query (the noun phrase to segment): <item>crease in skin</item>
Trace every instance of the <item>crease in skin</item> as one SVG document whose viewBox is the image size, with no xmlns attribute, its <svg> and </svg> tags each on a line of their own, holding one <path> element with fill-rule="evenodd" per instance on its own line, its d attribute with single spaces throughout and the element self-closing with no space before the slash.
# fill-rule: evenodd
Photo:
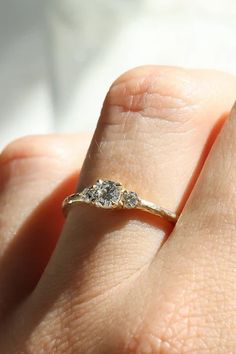
<svg viewBox="0 0 236 354">
<path fill-rule="evenodd" d="M 125 354 L 177 354 L 177 352 L 172 348 L 171 347 L 170 343 L 151 333 L 145 333 L 138 337 L 133 337 L 129 344 L 128 345 L 126 351 L 125 349 Z"/>
<path fill-rule="evenodd" d="M 100 298 L 102 299 L 105 298 L 109 297 L 113 292 L 120 288 L 125 286 L 129 286 L 134 281 L 140 277 L 142 273 L 144 273 L 149 268 L 151 261 L 148 261 L 133 272 L 126 277 L 122 278 L 119 282 L 114 284 L 110 287 L 106 287 L 106 291 L 101 291 L 101 287 L 99 284 L 97 287 L 93 287 L 93 293 L 91 293 L 91 289 L 87 290 L 90 294 L 89 298 L 86 292 L 83 293 L 83 298 L 81 295 L 78 299 L 78 303 L 74 306 L 74 309 L 79 307 L 81 306 L 88 305 L 93 302 L 97 303 Z M 152 257 L 155 257 L 155 253 L 154 256 Z"/>
<path fill-rule="evenodd" d="M 146 118 L 152 119 L 156 119 L 157 116 L 161 119 L 172 122 L 177 122 L 169 116 L 179 111 L 184 112 L 184 109 L 190 109 L 196 107 L 196 104 L 191 104 L 180 98 L 176 99 L 174 96 L 170 96 L 168 102 L 166 96 L 157 91 L 150 93 L 147 91 L 143 93 L 135 94 L 134 93 L 130 94 L 119 95 L 117 94 L 113 97 L 114 92 L 107 96 L 103 110 L 103 115 L 105 118 L 101 119 L 106 121 L 106 117 L 107 113 L 117 113 L 121 114 L 123 113 L 127 114 L 130 113 L 139 114 Z M 109 125 L 117 125 L 116 121 L 109 119 Z M 180 122 L 183 123 L 183 117 Z"/>
<path fill-rule="evenodd" d="M 134 123 L 137 127 L 138 123 L 144 126 L 145 122 L 149 123 L 153 122 L 155 130 L 157 124 L 164 129 L 169 129 L 174 130 L 173 128 L 177 126 L 177 131 L 188 131 L 191 127 L 188 117 L 195 114 L 196 109 L 200 106 L 198 103 L 189 102 L 184 98 L 178 98 L 177 101 L 174 95 L 167 96 L 171 99 L 166 101 L 165 93 L 161 93 L 161 88 L 157 87 L 155 92 L 149 93 L 148 87 L 143 88 L 141 93 L 133 93 L 133 90 L 129 95 L 126 91 L 121 94 L 117 93 L 117 88 L 122 84 L 118 84 L 109 90 L 110 91 L 106 98 L 102 111 L 102 118 L 99 122 L 98 126 L 100 130 L 104 130 L 106 125 L 110 126 L 121 127 L 117 132 L 125 131 L 125 136 L 128 134 L 130 125 L 131 132 L 134 128 Z M 166 122 L 170 123 L 169 128 L 165 124 Z M 139 132 L 142 128 L 140 126 Z"/>
<path fill-rule="evenodd" d="M 157 73 L 156 69 L 153 74 L 147 74 L 147 72 L 142 75 L 129 78 L 123 81 L 119 80 L 112 85 L 108 95 L 112 93 L 118 98 L 118 96 L 129 96 L 130 94 L 135 95 L 145 95 L 146 93 L 150 94 L 154 93 L 159 92 L 163 98 L 180 99 L 182 102 L 184 97 L 189 99 L 188 103 L 192 103 L 194 101 L 191 99 L 192 95 L 187 95 L 186 92 L 186 83 L 191 81 L 187 80 L 188 79 L 183 80 L 183 75 L 181 80 L 175 69 L 174 73 L 177 79 L 173 81 L 173 70 L 167 71 L 161 74 L 160 69 Z M 116 90 L 121 91 L 121 93 L 117 94 Z M 181 95 L 177 94 L 177 92 L 181 92 Z M 166 86 L 166 82 L 168 82 L 168 87 Z M 175 85 L 177 81 L 177 90 Z M 170 75 L 172 79 L 170 82 Z M 186 70 L 185 75 L 186 77 Z M 183 101 L 186 102 L 186 100 Z"/>
<path fill-rule="evenodd" d="M 118 103 L 119 101 L 117 103 L 111 99 L 110 104 L 111 106 L 115 106 L 120 108 L 120 112 L 128 112 L 137 113 L 142 111 L 146 108 L 151 110 L 152 108 L 158 110 L 164 109 L 161 104 L 161 99 L 165 100 L 165 102 L 167 102 L 167 98 L 165 96 L 158 92 L 153 92 L 151 93 L 147 92 L 143 93 L 145 94 L 130 94 L 125 96 L 126 99 L 123 104 Z M 186 107 L 189 107 L 196 106 L 196 104 L 191 104 L 187 103 L 182 99 L 177 99 L 173 96 L 168 96 L 169 101 L 168 106 L 168 112 L 174 109 L 182 109 Z M 155 101 L 160 104 L 158 105 L 153 105 L 148 102 L 147 104 L 148 99 Z M 172 106 L 169 104 L 173 102 Z M 149 117 L 152 118 L 152 116 Z"/>
</svg>

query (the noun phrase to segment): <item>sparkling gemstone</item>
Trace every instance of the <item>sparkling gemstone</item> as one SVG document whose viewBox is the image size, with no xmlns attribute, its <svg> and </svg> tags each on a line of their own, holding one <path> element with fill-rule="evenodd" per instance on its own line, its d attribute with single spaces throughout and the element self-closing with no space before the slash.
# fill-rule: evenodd
<svg viewBox="0 0 236 354">
<path fill-rule="evenodd" d="M 98 188 L 95 186 L 90 187 L 85 189 L 84 190 L 82 194 L 84 198 L 85 201 L 88 202 L 93 202 L 97 199 L 98 195 Z"/>
<path fill-rule="evenodd" d="M 98 180 L 96 186 L 98 189 L 95 202 L 98 206 L 101 206 L 105 208 L 112 208 L 112 206 L 116 205 L 119 203 L 121 196 L 121 190 L 122 188 L 120 184 L 112 181 L 107 180 L 103 181 L 104 180 Z"/>
<path fill-rule="evenodd" d="M 139 201 L 138 195 L 134 192 L 124 191 L 122 200 L 123 198 L 124 207 L 130 209 L 134 208 L 138 205 Z"/>
</svg>

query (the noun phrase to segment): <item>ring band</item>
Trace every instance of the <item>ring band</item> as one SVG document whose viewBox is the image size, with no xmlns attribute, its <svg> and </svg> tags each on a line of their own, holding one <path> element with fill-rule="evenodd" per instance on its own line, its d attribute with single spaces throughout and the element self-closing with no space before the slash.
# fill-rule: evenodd
<svg viewBox="0 0 236 354">
<path fill-rule="evenodd" d="M 105 209 L 139 209 L 146 212 L 159 216 L 173 223 L 176 223 L 178 218 L 176 213 L 172 212 L 157 205 L 153 203 L 140 198 L 135 192 L 129 191 L 125 189 L 121 183 L 108 180 L 103 180 L 99 179 L 94 185 L 84 189 L 83 191 L 71 195 L 64 199 L 62 207 L 66 217 L 71 207 L 75 204 L 79 204 L 83 203 L 95 205 L 97 207 Z"/>
</svg>

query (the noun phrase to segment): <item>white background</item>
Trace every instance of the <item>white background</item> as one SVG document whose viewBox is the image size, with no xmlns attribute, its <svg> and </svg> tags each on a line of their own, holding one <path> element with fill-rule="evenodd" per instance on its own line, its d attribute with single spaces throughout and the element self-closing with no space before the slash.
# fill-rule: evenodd
<svg viewBox="0 0 236 354">
<path fill-rule="evenodd" d="M 56 131 L 82 131 L 94 129 L 104 96 L 112 81 L 124 71 L 137 65 L 150 64 L 166 64 L 193 67 L 207 67 L 226 71 L 236 74 L 236 0 L 230 0 L 111 0 L 48 0 L 47 3 L 41 0 L 0 0 L 0 148 L 11 140 L 23 135 Z"/>
</svg>

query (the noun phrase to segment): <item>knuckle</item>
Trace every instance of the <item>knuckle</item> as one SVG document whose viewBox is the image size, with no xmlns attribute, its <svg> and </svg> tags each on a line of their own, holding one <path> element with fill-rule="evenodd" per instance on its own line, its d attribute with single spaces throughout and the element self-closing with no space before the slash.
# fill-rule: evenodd
<svg viewBox="0 0 236 354">
<path fill-rule="evenodd" d="M 3 150 L 0 156 L 1 165 L 2 164 L 6 164 L 12 161 L 18 160 L 19 159 L 33 157 L 39 155 L 41 155 L 42 151 L 41 150 L 41 144 L 43 137 L 35 136 L 27 136 L 20 138 L 13 141 L 8 144 Z"/>
<path fill-rule="evenodd" d="M 49 155 L 51 154 L 50 143 L 48 145 L 49 139 L 45 136 L 24 136 L 26 137 L 19 138 L 11 142 L 5 147 L 1 153 L 0 158 L 0 164 L 2 165 L 10 163 L 17 160 L 30 158 L 40 156 Z M 45 143 L 47 143 L 47 151 L 45 148 Z"/>
<path fill-rule="evenodd" d="M 9 181 L 15 181 L 19 178 L 27 176 L 27 179 L 35 178 L 35 175 L 42 172 L 44 176 L 50 177 L 55 176 L 63 171 L 65 163 L 67 163 L 67 160 L 65 161 L 63 146 L 57 139 L 50 136 L 26 136 L 13 141 L 6 146 L 0 154 L 0 179 L 2 188 L 7 185 Z"/>
<path fill-rule="evenodd" d="M 192 110 L 194 106 L 194 98 L 192 95 L 193 91 L 194 81 L 189 72 L 179 68 L 159 66 L 143 66 L 131 70 L 120 76 L 112 85 L 106 97 L 103 108 L 103 121 L 110 124 L 110 120 L 114 120 L 114 113 L 118 113 L 119 118 L 130 116 L 128 117 L 157 118 L 159 120 L 182 123 L 189 118 L 189 110 Z M 113 114 L 109 114 L 111 110 Z"/>
</svg>

